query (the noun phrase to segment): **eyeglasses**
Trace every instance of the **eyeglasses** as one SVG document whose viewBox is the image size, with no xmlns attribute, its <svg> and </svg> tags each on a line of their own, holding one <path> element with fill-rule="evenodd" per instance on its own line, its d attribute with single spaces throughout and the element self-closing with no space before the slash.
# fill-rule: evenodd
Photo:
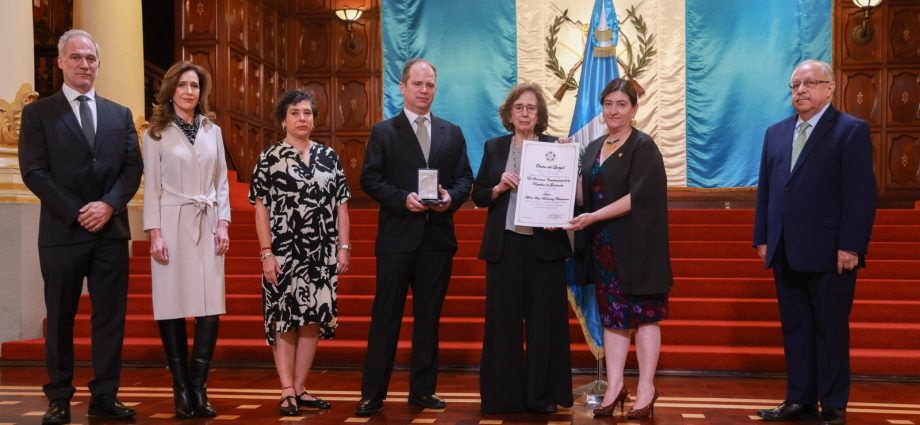
<svg viewBox="0 0 920 425">
<path fill-rule="evenodd" d="M 530 105 L 516 104 L 512 106 L 512 109 L 516 112 L 520 113 L 526 110 L 527 112 L 532 113 L 536 112 L 537 110 L 537 106 L 535 105 Z"/>
<path fill-rule="evenodd" d="M 802 81 L 792 81 L 789 85 L 790 89 L 797 90 L 802 84 L 808 89 L 813 89 L 819 84 L 831 83 L 831 81 L 823 80 L 809 80 Z"/>
</svg>

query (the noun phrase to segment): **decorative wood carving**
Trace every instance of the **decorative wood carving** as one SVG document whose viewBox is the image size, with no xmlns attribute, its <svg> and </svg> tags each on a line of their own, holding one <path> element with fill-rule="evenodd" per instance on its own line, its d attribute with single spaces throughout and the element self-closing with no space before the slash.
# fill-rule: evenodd
<svg viewBox="0 0 920 425">
<path fill-rule="evenodd" d="M 334 112 L 330 108 L 330 94 L 328 89 L 330 84 L 328 80 L 321 81 L 319 80 L 310 80 L 300 83 L 305 91 L 309 91 L 313 93 L 317 102 L 317 107 L 320 111 L 314 122 L 316 130 L 329 130 L 331 121 L 330 118 Z"/>
<path fill-rule="evenodd" d="M 888 167 L 889 187 L 894 188 L 920 189 L 920 133 L 913 134 L 900 134 L 892 137 L 888 149 Z"/>
<path fill-rule="evenodd" d="M 297 72 L 301 73 L 329 71 L 329 45 L 330 41 L 328 25 L 330 21 L 314 21 L 300 22 L 300 26 L 302 30 L 298 35 L 295 49 L 297 61 Z"/>
<path fill-rule="evenodd" d="M 854 7 L 849 7 L 844 9 L 843 24 L 843 31 L 839 33 L 842 39 L 842 46 L 843 60 L 848 63 L 880 63 L 882 59 L 882 41 L 884 40 L 880 35 L 878 29 L 882 28 L 882 13 L 878 10 L 874 10 L 870 17 L 870 24 L 875 30 L 875 34 L 871 41 L 865 44 L 856 43 L 851 36 L 855 28 L 861 26 L 865 15 L 862 10 Z"/>
<path fill-rule="evenodd" d="M 228 85 L 227 90 L 228 90 L 227 105 L 230 111 L 245 114 L 245 94 L 247 86 L 246 77 L 246 56 L 243 54 L 231 49 L 229 52 L 229 64 L 227 76 Z"/>
<path fill-rule="evenodd" d="M 262 55 L 266 63 L 276 63 L 278 44 L 276 43 L 277 25 L 277 13 L 274 11 L 266 11 L 263 15 L 263 23 L 262 27 L 263 31 L 264 49 L 263 47 Z"/>
<path fill-rule="evenodd" d="M 916 71 L 908 71 L 891 71 L 892 75 L 888 97 L 889 110 L 891 115 L 890 124 L 920 124 L 920 90 L 920 74 Z"/>
<path fill-rule="evenodd" d="M 892 63 L 910 62 L 916 66 L 920 58 L 920 11 L 918 7 L 910 8 L 890 7 L 891 22 L 889 37 L 888 37 L 890 49 L 890 59 Z"/>
<path fill-rule="evenodd" d="M 246 0 L 227 0 L 226 26 L 227 30 L 227 42 L 241 49 L 245 49 L 245 23 L 248 16 L 246 10 L 247 3 Z"/>
<path fill-rule="evenodd" d="M 216 36 L 216 26 L 217 6 L 215 0 L 183 0 L 183 13 L 182 38 L 187 40 L 192 39 L 214 39 Z"/>
<path fill-rule="evenodd" d="M 247 49 L 250 54 L 258 57 L 262 57 L 262 43 L 261 39 L 262 33 L 262 9 L 261 0 L 250 0 L 249 3 L 248 16 L 246 17 L 248 41 L 247 42 Z"/>
<path fill-rule="evenodd" d="M 843 78 L 837 89 L 842 91 L 843 105 L 843 109 L 849 113 L 865 120 L 871 125 L 876 125 L 880 124 L 878 90 L 878 75 L 874 72 L 859 71 L 850 73 L 843 73 Z"/>
<path fill-rule="evenodd" d="M 352 192 L 360 191 L 360 172 L 364 162 L 365 144 L 365 139 L 352 138 L 337 138 L 334 148 L 338 154 L 348 182 Z"/>
<path fill-rule="evenodd" d="M 263 122 L 267 124 L 274 122 L 274 105 L 276 104 L 278 97 L 278 89 L 277 82 L 279 78 L 279 73 L 275 70 L 273 70 L 266 64 L 263 71 L 263 84 L 264 88 L 263 93 L 262 111 Z"/>
<path fill-rule="evenodd" d="M 246 113 L 252 118 L 259 120 L 263 118 L 261 114 L 262 106 L 262 71 L 261 64 L 254 60 L 250 59 L 249 64 L 249 74 L 247 80 L 247 91 L 245 95 L 246 101 Z"/>
<path fill-rule="evenodd" d="M 369 80 L 367 78 L 361 79 L 353 78 L 355 79 L 337 79 L 337 92 L 335 109 L 335 126 L 336 130 L 370 130 L 370 120 L 368 103 L 370 96 Z"/>
<path fill-rule="evenodd" d="M 300 11 L 322 11 L 325 9 L 326 5 L 324 0 L 294 0 L 295 10 Z"/>
<path fill-rule="evenodd" d="M 288 50 L 288 31 L 289 23 L 296 22 L 295 20 L 289 20 L 284 18 L 280 13 L 277 20 L 278 24 L 278 29 L 276 32 L 278 38 L 278 42 L 276 44 L 278 70 L 288 70 L 288 59 L 289 55 Z"/>
</svg>

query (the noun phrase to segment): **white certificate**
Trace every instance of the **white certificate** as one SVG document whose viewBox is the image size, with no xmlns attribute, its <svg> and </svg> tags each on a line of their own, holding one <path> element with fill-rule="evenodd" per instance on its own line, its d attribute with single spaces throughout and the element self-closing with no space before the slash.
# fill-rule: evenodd
<svg viewBox="0 0 920 425">
<path fill-rule="evenodd" d="M 563 144 L 534 141 L 524 141 L 521 160 L 520 181 L 517 191 L 517 199 L 514 224 L 522 226 L 543 227 L 563 227 L 573 218 L 576 186 L 578 174 L 577 168 L 579 152 L 578 144 L 572 143 Z"/>
</svg>

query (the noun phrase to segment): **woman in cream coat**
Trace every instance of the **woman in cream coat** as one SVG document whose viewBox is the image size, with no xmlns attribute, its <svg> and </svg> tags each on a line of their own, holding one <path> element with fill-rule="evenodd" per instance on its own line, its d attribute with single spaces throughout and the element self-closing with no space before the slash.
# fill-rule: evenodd
<svg viewBox="0 0 920 425">
<path fill-rule="evenodd" d="M 182 418 L 195 416 L 212 417 L 217 414 L 208 401 L 206 391 L 207 372 L 215 349 L 220 314 L 225 314 L 224 255 L 229 248 L 228 229 L 230 218 L 229 193 L 224 149 L 220 128 L 214 123 L 207 102 L 211 84 L 210 75 L 202 68 L 188 62 L 179 62 L 166 71 L 144 142 L 145 187 L 144 204 L 144 228 L 149 232 L 150 240 L 153 309 L 159 328 L 169 368 L 172 373 L 176 416 Z M 186 317 L 195 317 L 194 344 L 189 364 L 186 325 Z"/>
</svg>

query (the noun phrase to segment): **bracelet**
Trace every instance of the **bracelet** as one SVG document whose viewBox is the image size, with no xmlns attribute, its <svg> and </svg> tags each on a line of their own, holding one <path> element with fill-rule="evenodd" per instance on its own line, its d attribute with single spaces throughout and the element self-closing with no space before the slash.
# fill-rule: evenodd
<svg viewBox="0 0 920 425">
<path fill-rule="evenodd" d="M 352 245 L 349 243 L 340 243 L 342 244 L 338 244 L 339 249 L 345 249 L 350 251 L 352 249 Z"/>
<path fill-rule="evenodd" d="M 264 252 L 266 253 L 262 253 L 260 257 L 261 259 L 261 261 L 265 261 L 266 259 L 270 257 L 274 257 L 273 253 L 271 252 Z"/>
<path fill-rule="evenodd" d="M 267 250 L 271 250 L 272 249 L 269 245 L 268 247 L 262 247 L 260 248 L 260 252 L 263 251 Z"/>
</svg>

